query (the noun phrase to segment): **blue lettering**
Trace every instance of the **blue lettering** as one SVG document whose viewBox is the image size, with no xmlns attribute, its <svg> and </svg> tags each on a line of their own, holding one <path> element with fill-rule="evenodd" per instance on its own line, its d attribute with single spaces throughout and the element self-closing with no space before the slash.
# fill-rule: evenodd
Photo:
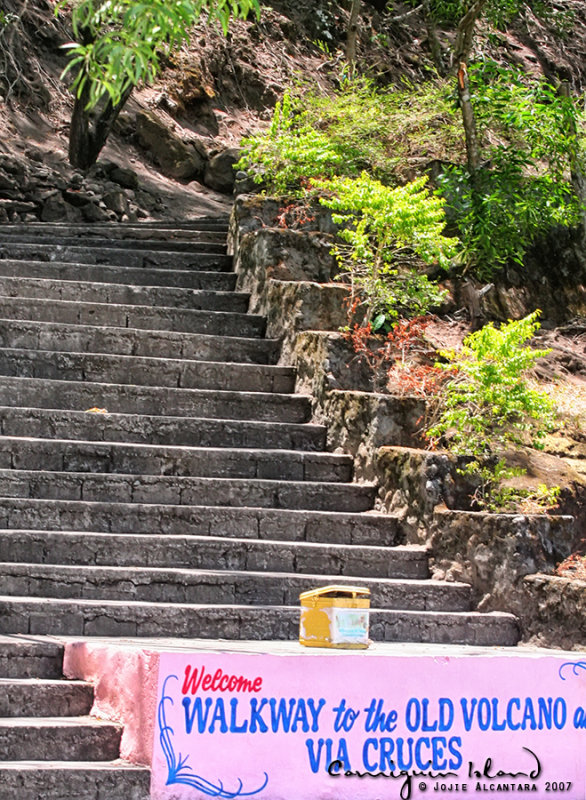
<svg viewBox="0 0 586 800">
<path fill-rule="evenodd" d="M 397 763 L 400 770 L 408 770 L 412 769 L 413 761 L 413 740 L 410 736 L 406 741 L 402 738 L 398 738 L 396 742 L 397 746 Z M 405 757 L 405 750 L 404 746 L 406 743 L 408 750 L 408 758 Z"/>
<path fill-rule="evenodd" d="M 471 730 L 475 709 L 478 702 L 475 698 L 471 699 L 470 704 L 471 706 L 469 711 L 468 708 L 468 701 L 465 697 L 460 700 L 461 704 L 465 729 L 468 733 Z"/>
<path fill-rule="evenodd" d="M 397 726 L 398 717 L 398 713 L 395 709 L 388 712 L 383 710 L 383 699 L 373 699 L 368 707 L 363 710 L 367 715 L 365 723 L 365 730 L 368 732 L 379 730 L 382 732 L 391 732 L 395 730 Z"/>
<path fill-rule="evenodd" d="M 539 698 L 538 702 L 539 714 L 539 721 L 538 726 L 541 731 L 545 727 L 550 731 L 552 727 L 552 705 L 553 703 L 552 698 L 548 698 L 547 701 L 543 698 Z"/>
<path fill-rule="evenodd" d="M 268 701 L 264 698 L 259 701 L 257 698 L 252 698 L 250 702 L 251 708 L 250 733 L 256 733 L 258 729 L 262 733 L 266 733 L 268 730 L 268 726 L 261 715 L 264 707 Z"/>
<path fill-rule="evenodd" d="M 499 702 L 497 698 L 492 698 L 492 730 L 497 731 L 501 731 L 505 730 L 506 726 L 506 721 L 504 720 L 499 725 L 498 716 L 498 702 Z"/>
<path fill-rule="evenodd" d="M 248 721 L 244 721 L 242 725 L 238 726 L 237 721 L 238 699 L 233 697 L 230 701 L 231 708 L 230 723 L 230 733 L 246 733 L 248 729 Z"/>
<path fill-rule="evenodd" d="M 204 716 L 202 705 L 202 699 L 198 697 L 194 699 L 187 697 L 183 697 L 182 704 L 184 708 L 186 733 L 190 734 L 193 727 L 196 715 L 197 715 L 197 727 L 199 734 L 204 733 L 207 726 L 208 715 L 212 704 L 211 698 L 206 698 L 205 703 L 205 714 Z M 191 702 L 193 705 L 191 712 L 189 711 Z"/>
<path fill-rule="evenodd" d="M 394 749 L 394 740 L 387 737 L 380 738 L 380 758 L 379 767 L 380 771 L 394 770 L 395 764 L 391 759 Z"/>
<path fill-rule="evenodd" d="M 283 697 L 279 702 L 277 711 L 277 701 L 275 698 L 271 698 L 269 702 L 271 709 L 271 728 L 274 733 L 278 732 L 280 725 L 284 733 L 289 733 L 295 700 L 291 698 L 288 702 L 289 704 L 289 708 L 287 712 L 287 702 Z"/>
<path fill-rule="evenodd" d="M 520 698 L 511 698 L 507 706 L 507 725 L 510 730 L 517 730 L 521 727 L 520 723 L 513 723 L 512 712 L 513 708 L 516 707 L 519 712 L 521 708 Z"/>
<path fill-rule="evenodd" d="M 447 744 L 445 737 L 432 737 L 432 746 L 433 768 L 434 771 L 444 771 L 447 765 L 447 761 L 444 755 L 444 750 Z"/>
<path fill-rule="evenodd" d="M 448 747 L 450 754 L 454 758 L 449 760 L 449 766 L 451 770 L 456 770 L 460 768 L 463 762 L 462 756 L 460 751 L 458 748 L 462 746 L 462 741 L 461 737 L 451 737 L 448 743 Z"/>
<path fill-rule="evenodd" d="M 439 730 L 442 732 L 448 731 L 452 727 L 454 720 L 454 706 L 452 700 L 447 698 L 440 698 L 439 703 L 439 717 L 440 721 L 439 726 Z"/>
<path fill-rule="evenodd" d="M 407 703 L 405 715 L 405 719 L 407 727 L 412 733 L 419 729 L 421 722 L 421 709 L 419 701 L 415 698 L 411 698 Z M 414 719 L 411 717 L 414 711 Z"/>
<path fill-rule="evenodd" d="M 372 746 L 376 751 L 378 748 L 378 743 L 377 739 L 370 738 L 365 741 L 363 748 L 363 764 L 365 769 L 370 772 L 374 772 L 377 768 L 376 761 L 374 764 L 369 761 L 370 756 L 369 754 L 369 750 Z"/>
<path fill-rule="evenodd" d="M 319 729 L 319 716 L 321 712 L 326 704 L 326 700 L 322 698 L 318 701 L 318 705 L 316 709 L 315 702 L 313 698 L 308 698 L 307 705 L 312 718 L 312 723 L 311 730 L 316 733 Z"/>
<path fill-rule="evenodd" d="M 291 726 L 291 731 L 295 732 L 298 730 L 298 726 L 301 725 L 301 729 L 306 733 L 309 732 L 309 725 L 306 711 L 305 702 L 302 698 L 298 701 L 297 710 L 293 722 Z"/>
<path fill-rule="evenodd" d="M 431 765 L 431 760 L 429 759 L 424 762 L 421 755 L 421 749 L 423 746 L 430 747 L 430 741 L 428 737 L 424 737 L 417 740 L 415 747 L 415 759 L 418 769 L 425 771 L 429 769 Z"/>
<path fill-rule="evenodd" d="M 340 738 L 338 745 L 338 750 L 336 760 L 342 763 L 345 770 L 350 770 L 351 768 L 346 740 L 344 738 Z"/>
<path fill-rule="evenodd" d="M 553 714 L 555 727 L 559 730 L 564 729 L 567 719 L 567 708 L 565 700 L 562 698 L 557 698 L 554 704 Z"/>
<path fill-rule="evenodd" d="M 525 709 L 522 722 L 522 727 L 525 731 L 527 727 L 528 722 L 531 730 L 535 730 L 537 726 L 534 711 L 533 704 L 530 698 L 526 698 L 525 703 Z"/>
<path fill-rule="evenodd" d="M 429 701 L 427 698 L 422 701 L 422 724 L 421 729 L 425 732 L 433 732 L 437 730 L 438 724 L 436 720 L 431 726 L 428 721 Z"/>
<path fill-rule="evenodd" d="M 317 743 L 317 753 L 314 751 L 315 743 L 313 739 L 307 739 L 305 743 L 308 751 L 309 760 L 311 769 L 314 774 L 318 772 L 320 766 L 322 750 L 324 745 L 324 741 L 321 737 Z"/>
<path fill-rule="evenodd" d="M 210 723 L 209 732 L 214 734 L 216 722 L 219 722 L 221 733 L 227 733 L 228 731 L 225 714 L 224 703 L 223 698 L 217 698 L 214 712 Z"/>
<path fill-rule="evenodd" d="M 487 698 L 481 698 L 478 703 L 478 710 L 477 714 L 478 720 L 478 725 L 482 731 L 486 731 L 490 727 L 491 715 L 491 711 L 489 702 Z"/>
</svg>

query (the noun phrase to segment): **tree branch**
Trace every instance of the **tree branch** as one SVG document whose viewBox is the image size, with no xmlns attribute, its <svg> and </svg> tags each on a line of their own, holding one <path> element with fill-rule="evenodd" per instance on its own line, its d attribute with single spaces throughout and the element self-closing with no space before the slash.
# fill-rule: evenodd
<svg viewBox="0 0 586 800">
<path fill-rule="evenodd" d="M 409 11 L 399 15 L 392 17 L 388 18 L 388 22 L 392 23 L 397 22 L 402 22 L 405 20 L 410 18 L 415 15 L 419 12 L 424 9 L 426 3 L 424 2 Z"/>
<path fill-rule="evenodd" d="M 468 64 L 470 54 L 473 44 L 476 24 L 482 13 L 486 4 L 487 0 L 476 0 L 465 15 L 461 19 L 457 30 L 453 53 L 452 70 L 458 70 L 461 63 Z"/>
</svg>

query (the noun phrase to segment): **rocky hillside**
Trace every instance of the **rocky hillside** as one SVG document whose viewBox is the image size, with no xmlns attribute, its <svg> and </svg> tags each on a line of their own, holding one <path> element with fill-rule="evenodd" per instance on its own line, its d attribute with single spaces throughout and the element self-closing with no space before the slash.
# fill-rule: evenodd
<svg viewBox="0 0 586 800">
<path fill-rule="evenodd" d="M 227 40 L 216 30 L 200 24 L 195 30 L 190 44 L 168 59 L 156 85 L 135 92 L 97 166 L 86 175 L 70 170 L 67 159 L 67 141 L 72 99 L 60 77 L 65 61 L 61 45 L 70 39 L 66 16 L 56 19 L 51 0 L 0 0 L 0 221 L 137 219 L 146 218 L 182 218 L 226 207 L 232 187 L 232 165 L 240 138 L 264 124 L 276 100 L 293 81 L 311 81 L 325 87 L 337 83 L 344 65 L 344 44 L 348 22 L 347 4 L 326 0 L 275 0 L 264 4 L 260 21 L 234 21 Z M 416 81 L 428 78 L 435 67 L 431 44 L 421 12 L 404 3 L 365 0 L 359 22 L 358 57 L 360 64 L 374 71 L 383 82 Z M 511 32 L 482 40 L 482 49 L 501 60 L 522 65 L 528 71 L 541 72 L 553 79 L 568 80 L 577 91 L 586 86 L 586 10 L 581 0 L 570 0 L 564 5 L 574 14 L 571 31 L 562 36 L 533 19 L 528 32 Z M 453 32 L 438 30 L 439 45 L 446 44 Z"/>
</svg>

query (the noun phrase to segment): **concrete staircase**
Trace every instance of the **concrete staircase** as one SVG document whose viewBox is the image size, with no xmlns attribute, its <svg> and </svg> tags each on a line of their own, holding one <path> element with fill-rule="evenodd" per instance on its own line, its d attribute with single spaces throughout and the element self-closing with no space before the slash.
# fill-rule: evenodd
<svg viewBox="0 0 586 800">
<path fill-rule="evenodd" d="M 1 226 L 0 242 L 0 634 L 72 636 L 149 636 L 240 639 L 296 639 L 299 592 L 328 583 L 361 584 L 372 591 L 371 635 L 374 640 L 513 645 L 518 639 L 516 620 L 508 614 L 481 614 L 471 610 L 469 586 L 429 580 L 427 551 L 403 544 L 399 520 L 373 511 L 376 487 L 353 483 L 351 458 L 325 452 L 325 428 L 311 424 L 311 398 L 294 394 L 295 370 L 277 365 L 279 342 L 263 339 L 264 319 L 247 313 L 248 296 L 235 291 L 236 279 L 226 252 L 227 219 L 204 219 L 180 225 L 59 225 Z M 21 648 L 0 683 L 0 798 L 138 798 L 144 790 L 144 771 L 120 770 L 112 761 L 118 755 L 119 728 L 86 717 L 92 699 L 89 687 L 52 682 L 59 674 L 57 645 L 10 638 L 0 641 L 0 666 L 7 648 Z"/>
<path fill-rule="evenodd" d="M 0 636 L 0 797 L 4 800 L 127 800 L 144 800 L 149 796 L 150 773 L 148 769 L 117 762 L 122 726 L 88 716 L 93 702 L 93 687 L 81 681 L 65 681 L 61 679 L 63 646 L 51 641 L 33 638 Z"/>
<path fill-rule="evenodd" d="M 206 219 L 180 225 L 57 225 L 3 226 L 0 235 L 0 612 L 0 633 L 167 636 L 283 639 L 297 636 L 298 593 L 311 587 L 342 581 L 368 586 L 372 593 L 372 635 L 376 639 L 513 645 L 517 636 L 514 618 L 471 612 L 468 586 L 428 580 L 427 553 L 421 548 L 401 546 L 401 526 L 391 517 L 372 512 L 376 487 L 352 483 L 351 458 L 324 452 L 325 430 L 310 422 L 310 398 L 294 394 L 295 370 L 277 365 L 278 342 L 263 339 L 264 319 L 247 313 L 248 295 L 237 292 L 226 245 L 227 219 Z"/>
</svg>

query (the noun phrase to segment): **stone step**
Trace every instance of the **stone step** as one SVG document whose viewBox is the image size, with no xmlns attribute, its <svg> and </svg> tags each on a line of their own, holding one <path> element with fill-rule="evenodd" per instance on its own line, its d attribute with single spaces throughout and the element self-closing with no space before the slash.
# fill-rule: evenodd
<svg viewBox="0 0 586 800">
<path fill-rule="evenodd" d="M 94 247 L 86 243 L 76 246 L 57 246 L 50 244 L 31 244 L 3 241 L 0 237 L 0 259 L 70 262 L 77 263 L 119 265 L 134 267 L 182 269 L 232 271 L 232 256 L 225 255 L 223 245 L 221 253 L 207 252 L 174 252 L 171 245 L 169 250 L 134 249 L 130 250 L 114 247 Z"/>
<path fill-rule="evenodd" d="M 397 609 L 417 611 L 470 611 L 471 586 L 462 583 L 424 580 L 359 577 L 319 574 L 295 574 L 283 572 L 223 570 L 175 569 L 171 568 L 68 565 L 17 563 L 0 563 L 0 579 L 4 596 L 141 602 L 208 605 L 299 606 L 299 593 L 334 584 L 353 586 L 357 583 L 371 591 L 371 605 L 378 609 Z"/>
<path fill-rule="evenodd" d="M 148 800 L 150 796 L 150 769 L 127 765 L 120 762 L 42 762 L 34 761 L 18 762 L 0 761 L 0 782 L 3 800 Z"/>
<path fill-rule="evenodd" d="M 35 278 L 66 281 L 82 281 L 96 283 L 118 284 L 140 286 L 176 287 L 197 290 L 234 291 L 237 277 L 234 272 L 226 272 L 185 269 L 178 270 L 166 268 L 161 269 L 140 267 L 68 263 L 67 262 L 0 259 L 0 275 L 7 277 Z"/>
<path fill-rule="evenodd" d="M 19 678 L 54 679 L 62 677 L 63 656 L 64 648 L 61 644 L 45 639 L 36 639 L 18 636 L 0 636 L 0 678 L 7 679 Z"/>
<path fill-rule="evenodd" d="M 82 761 L 110 761 L 118 758 L 121 734 L 122 730 L 121 726 L 106 722 L 90 717 L 59 717 L 53 716 L 41 718 L 18 717 L 0 718 L 0 753 L 5 761 L 49 760 Z"/>
<path fill-rule="evenodd" d="M 274 393 L 282 394 L 293 393 L 295 385 L 295 370 L 289 367 L 180 359 L 152 358 L 137 356 L 97 354 L 84 352 L 66 352 L 44 351 L 0 348 L 0 375 L 14 377 L 129 385 L 193 389 Z"/>
<path fill-rule="evenodd" d="M 275 340 L 165 331 L 144 330 L 124 327 L 81 325 L 31 321 L 0 319 L 0 347 L 67 352 L 100 353 L 165 358 L 242 363 L 274 363 L 278 360 L 279 342 Z"/>
<path fill-rule="evenodd" d="M 243 313 L 184 309 L 162 306 L 154 308 L 137 305 L 119 305 L 104 303 L 80 303 L 72 301 L 0 296 L 0 318 L 61 323 L 67 325 L 101 325 L 109 327 L 136 328 L 146 330 L 156 330 L 243 337 L 259 337 L 263 335 L 265 327 L 264 317 Z"/>
<path fill-rule="evenodd" d="M 64 280 L 47 278 L 11 277 L 0 275 L 0 296 L 38 299 L 71 301 L 79 303 L 94 303 L 127 306 L 160 306 L 179 309 L 226 311 L 241 313 L 247 313 L 249 301 L 249 294 L 230 291 L 212 291 L 170 287 L 144 286 L 136 286 L 117 283 L 89 282 L 78 280 Z"/>
<path fill-rule="evenodd" d="M 226 237 L 223 231 L 204 234 L 199 231 L 197 235 L 193 235 L 186 241 L 177 240 L 170 237 L 162 239 L 154 237 L 142 238 L 126 237 L 122 240 L 96 235 L 89 237 L 69 236 L 61 232 L 53 232 L 49 234 L 34 232 L 7 232 L 0 229 L 0 244 L 10 245 L 15 243 L 34 246 L 41 245 L 49 245 L 57 251 L 68 248 L 77 247 L 106 249 L 110 248 L 134 250 L 147 250 L 152 252 L 163 251 L 177 253 L 226 253 Z"/>
<path fill-rule="evenodd" d="M 114 510 L 110 502 L 71 501 L 54 499 L 48 500 L 28 498 L 24 499 L 4 497 L 0 505 L 0 530 L 19 529 L 90 532 L 96 531 L 127 534 L 163 535 L 193 535 L 256 540 L 322 543 L 334 545 L 368 545 L 385 547 L 400 544 L 405 540 L 399 519 L 390 515 L 371 512 L 365 513 L 329 512 L 304 510 L 149 504 L 131 504 L 117 503 Z"/>
<path fill-rule="evenodd" d="M 18 437 L 1 437 L 0 442 L 0 469 L 20 471 L 40 471 L 137 475 L 161 475 L 168 476 L 251 479 L 276 481 L 347 482 L 352 478 L 352 458 L 345 455 L 287 450 L 275 450 L 168 446 L 144 444 L 87 442 L 57 439 L 38 439 Z"/>
<path fill-rule="evenodd" d="M 37 499 L 83 500 L 89 502 L 193 505 L 311 510 L 327 510 L 357 513 L 371 509 L 375 495 L 375 486 L 344 483 L 205 477 L 194 477 L 98 473 L 39 471 L 0 469 L 0 498 L 15 497 Z M 117 513 L 113 506 L 110 513 Z"/>
<path fill-rule="evenodd" d="M 291 607 L 175 604 L 77 599 L 25 598 L 0 596 L 0 632 L 84 636 L 153 636 L 239 640 L 294 640 L 299 636 L 299 609 Z M 519 636 L 517 620 L 512 615 L 500 613 L 414 611 L 373 609 L 370 614 L 370 631 L 372 640 L 461 644 L 489 646 L 512 646 L 517 644 Z"/>
<path fill-rule="evenodd" d="M 93 705 L 94 692 L 91 684 L 81 681 L 72 681 L 24 678 L 18 679 L 0 678 L 0 717 L 76 717 L 88 715 Z"/>
<path fill-rule="evenodd" d="M 112 413 L 127 414 L 151 414 L 155 411 L 161 416 L 197 417 L 229 420 L 248 420 L 289 423 L 302 423 L 308 421 L 310 414 L 309 398 L 301 395 L 253 392 L 234 392 L 215 390 L 185 389 L 87 382 L 5 377 L 0 382 L 0 406 L 54 408 L 65 410 L 85 411 L 94 407 L 103 408 Z"/>
<path fill-rule="evenodd" d="M 312 451 L 323 451 L 325 447 L 325 427 L 308 423 L 302 424 L 159 416 L 104 413 L 90 413 L 83 411 L 64 411 L 49 409 L 0 407 L 0 435 L 8 437 L 28 437 L 46 439 L 52 438 L 91 441 L 118 442 L 189 447 L 218 448 L 222 447 Z"/>
<path fill-rule="evenodd" d="M 387 547 L 244 539 L 208 536 L 141 534 L 124 534 L 35 530 L 0 530 L 0 562 L 68 565 L 77 564 L 105 566 L 207 569 L 226 569 L 310 574 L 318 569 L 332 576 L 360 577 L 422 579 L 429 577 L 427 549 L 417 546 Z"/>
<path fill-rule="evenodd" d="M 60 235 L 75 236 L 82 239 L 98 237 L 117 238 L 122 239 L 129 238 L 142 238 L 177 239 L 188 240 L 192 237 L 208 232 L 222 233 L 226 235 L 229 229 L 229 215 L 214 217 L 206 217 L 185 221 L 161 221 L 118 223 L 104 222 L 88 223 L 56 222 L 9 223 L 2 225 L 2 231 L 15 234 L 22 233 L 42 233 L 47 236 Z"/>
</svg>

